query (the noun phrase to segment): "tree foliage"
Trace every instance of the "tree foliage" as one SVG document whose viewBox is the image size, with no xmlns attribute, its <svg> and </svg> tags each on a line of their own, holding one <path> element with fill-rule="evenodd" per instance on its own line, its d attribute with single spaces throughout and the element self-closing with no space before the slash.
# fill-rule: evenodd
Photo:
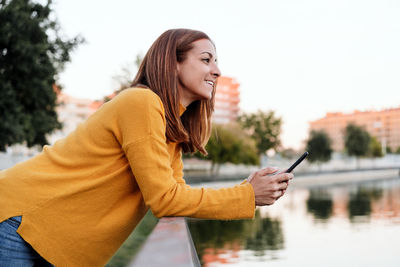
<svg viewBox="0 0 400 267">
<path fill-rule="evenodd" d="M 331 147 L 331 141 L 328 135 L 323 131 L 312 131 L 309 138 L 307 142 L 306 149 L 309 153 L 308 161 L 312 162 L 326 162 L 330 160 L 333 151 Z"/>
<path fill-rule="evenodd" d="M 83 42 L 82 38 L 78 36 L 72 39 L 65 39 L 59 34 L 60 29 L 58 22 L 52 17 L 51 0 L 44 5 L 27 0 L 1 0 L 0 5 L 0 114 L 1 119 L 0 126 L 0 150 L 4 151 L 8 145 L 25 142 L 30 147 L 37 144 L 42 145 L 47 143 L 46 134 L 53 130 L 61 127 L 55 110 L 56 104 L 56 94 L 53 87 L 56 83 L 57 75 L 63 68 L 65 63 L 70 61 L 70 53 L 78 44 Z"/>
<path fill-rule="evenodd" d="M 229 125 L 213 125 L 213 132 L 206 146 L 208 154 L 205 158 L 211 160 L 214 171 L 214 167 L 224 163 L 255 165 L 258 165 L 258 156 L 254 141 L 236 124 Z"/>
<path fill-rule="evenodd" d="M 135 72 L 139 69 L 140 65 L 144 58 L 142 54 L 138 53 L 134 61 L 124 65 L 121 70 L 122 71 L 118 74 L 113 76 L 113 79 L 118 87 L 115 93 L 118 93 L 124 89 L 129 88 L 134 78 L 136 73 Z"/>
<path fill-rule="evenodd" d="M 257 149 L 259 155 L 264 154 L 267 150 L 272 149 L 276 149 L 281 143 L 279 137 L 280 137 L 282 120 L 280 118 L 276 117 L 274 111 L 264 112 L 260 110 L 256 113 L 244 114 L 238 117 L 238 121 L 242 127 L 242 128 L 247 130 L 247 131 L 252 137 L 255 140 Z"/>
<path fill-rule="evenodd" d="M 368 152 L 369 156 L 374 157 L 383 157 L 382 147 L 381 143 L 377 140 L 377 138 L 373 136 L 374 137 L 371 137 L 369 145 L 369 150 Z"/>
<path fill-rule="evenodd" d="M 371 140 L 369 133 L 361 127 L 353 124 L 348 124 L 345 130 L 345 147 L 347 151 L 348 155 L 353 156 L 359 157 L 367 155 L 369 148 L 370 138 Z"/>
</svg>

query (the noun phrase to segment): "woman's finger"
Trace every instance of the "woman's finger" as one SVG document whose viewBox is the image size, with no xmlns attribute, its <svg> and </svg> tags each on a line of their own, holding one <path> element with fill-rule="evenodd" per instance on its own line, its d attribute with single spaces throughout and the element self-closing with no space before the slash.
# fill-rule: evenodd
<svg viewBox="0 0 400 267">
<path fill-rule="evenodd" d="M 283 173 L 276 176 L 276 180 L 279 184 L 280 183 L 284 182 L 289 181 L 289 180 L 294 178 L 294 175 L 291 173 Z"/>
<path fill-rule="evenodd" d="M 288 183 L 279 183 L 278 186 L 279 190 L 283 190 L 287 189 L 288 185 Z"/>
<path fill-rule="evenodd" d="M 264 168 L 258 171 L 257 173 L 262 176 L 264 176 L 270 174 L 276 173 L 279 169 L 276 167 L 268 167 Z"/>
<path fill-rule="evenodd" d="M 277 190 L 279 191 L 275 191 L 273 195 L 274 198 L 276 199 L 280 198 L 283 194 L 283 191 L 281 190 Z"/>
</svg>

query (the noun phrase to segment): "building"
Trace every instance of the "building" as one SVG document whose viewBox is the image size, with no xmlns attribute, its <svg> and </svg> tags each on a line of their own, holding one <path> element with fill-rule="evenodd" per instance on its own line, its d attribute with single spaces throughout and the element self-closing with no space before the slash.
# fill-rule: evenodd
<svg viewBox="0 0 400 267">
<path fill-rule="evenodd" d="M 46 136 L 50 145 L 54 144 L 58 140 L 66 136 L 75 129 L 78 125 L 84 121 L 102 105 L 103 101 L 94 101 L 94 100 L 78 98 L 67 95 L 60 90 L 54 85 L 53 88 L 57 95 L 57 102 L 56 111 L 58 116 L 58 120 L 62 123 L 62 129 L 56 130 Z M 21 144 L 15 144 L 7 148 L 6 153 L 0 153 L 0 161 L 1 159 L 0 169 L 4 169 L 12 166 L 18 162 L 23 161 L 38 153 L 43 149 L 37 145 L 31 148 L 26 147 L 26 143 Z"/>
<path fill-rule="evenodd" d="M 78 98 L 70 96 L 58 90 L 57 93 L 57 99 L 58 105 L 56 108 L 59 120 L 63 125 L 62 129 L 56 131 L 47 137 L 50 144 L 52 144 L 59 139 L 66 136 L 75 129 L 78 125 L 84 121 L 93 113 L 97 110 L 102 103 L 101 101 L 95 101 L 90 99 Z"/>
<path fill-rule="evenodd" d="M 351 123 L 364 127 L 364 129 L 368 131 L 370 135 L 376 137 L 381 142 L 383 149 L 389 148 L 393 151 L 397 150 L 400 146 L 400 107 L 398 108 L 385 109 L 380 111 L 356 111 L 347 114 L 339 112 L 335 113 L 327 113 L 325 117 L 314 121 L 310 122 L 310 131 L 315 130 L 323 130 L 328 134 L 332 141 L 332 147 L 334 151 L 343 151 L 344 147 L 344 132 L 347 125 Z"/>
<path fill-rule="evenodd" d="M 240 84 L 234 79 L 229 77 L 220 76 L 218 79 L 215 96 L 215 107 L 213 117 L 213 122 L 219 124 L 224 124 L 229 123 L 235 121 L 238 116 L 239 110 L 239 101 L 240 103 L 239 94 L 240 96 L 239 89 Z"/>
</svg>

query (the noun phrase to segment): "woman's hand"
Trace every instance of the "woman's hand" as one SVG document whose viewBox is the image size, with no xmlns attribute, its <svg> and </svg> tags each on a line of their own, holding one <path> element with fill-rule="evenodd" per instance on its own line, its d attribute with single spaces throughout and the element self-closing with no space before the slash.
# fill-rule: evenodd
<svg viewBox="0 0 400 267">
<path fill-rule="evenodd" d="M 255 195 L 255 201 L 257 206 L 271 205 L 282 196 L 285 192 L 288 186 L 289 180 L 295 176 L 291 173 L 281 173 L 274 175 L 270 175 L 277 171 L 277 168 L 268 167 L 257 171 L 253 173 L 249 176 L 248 181 L 253 187 Z"/>
</svg>

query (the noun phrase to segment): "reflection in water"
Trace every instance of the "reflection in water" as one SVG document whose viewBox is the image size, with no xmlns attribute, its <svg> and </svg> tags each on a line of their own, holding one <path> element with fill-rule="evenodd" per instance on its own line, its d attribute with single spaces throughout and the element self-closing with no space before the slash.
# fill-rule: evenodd
<svg viewBox="0 0 400 267">
<path fill-rule="evenodd" d="M 311 188 L 309 197 L 307 200 L 307 209 L 309 213 L 313 214 L 316 219 L 326 220 L 327 219 L 332 216 L 333 204 L 332 195 L 329 193 L 327 189 L 312 189 Z"/>
<path fill-rule="evenodd" d="M 256 216 L 257 220 L 259 224 L 257 231 L 251 237 L 247 237 L 246 241 L 245 248 L 254 251 L 254 256 L 264 256 L 268 250 L 275 250 L 282 249 L 284 244 L 283 231 L 282 233 L 281 221 L 278 219 L 274 219 L 266 217 L 267 218 L 260 218 L 260 216 Z"/>
<path fill-rule="evenodd" d="M 188 223 L 201 263 L 205 266 L 217 266 L 235 264 L 235 266 L 336 266 L 397 266 L 400 261 L 400 255 L 397 251 L 397 246 L 399 239 L 394 236 L 400 237 L 400 179 L 393 179 L 384 181 L 325 187 L 300 187 L 288 189 L 286 196 L 273 205 L 256 209 L 255 220 L 245 220 L 225 221 L 188 219 Z"/>
<path fill-rule="evenodd" d="M 383 194 L 383 190 L 378 188 L 359 187 L 355 193 L 350 193 L 350 197 L 348 205 L 348 210 L 349 218 L 351 222 L 359 222 L 363 221 L 368 220 L 371 212 L 371 201 L 376 201 L 381 198 Z"/>
<path fill-rule="evenodd" d="M 189 219 L 188 223 L 197 252 L 200 260 L 203 265 L 207 262 L 212 261 L 217 261 L 221 263 L 227 263 L 226 257 L 219 258 L 217 255 L 223 253 L 230 253 L 231 257 L 235 257 L 236 252 L 244 249 L 253 251 L 253 256 L 265 256 L 269 254 L 270 258 L 274 258 L 273 253 L 268 254 L 268 251 L 283 249 L 284 241 L 280 219 L 262 218 L 258 209 L 253 220 L 236 220 L 230 221 Z"/>
</svg>

